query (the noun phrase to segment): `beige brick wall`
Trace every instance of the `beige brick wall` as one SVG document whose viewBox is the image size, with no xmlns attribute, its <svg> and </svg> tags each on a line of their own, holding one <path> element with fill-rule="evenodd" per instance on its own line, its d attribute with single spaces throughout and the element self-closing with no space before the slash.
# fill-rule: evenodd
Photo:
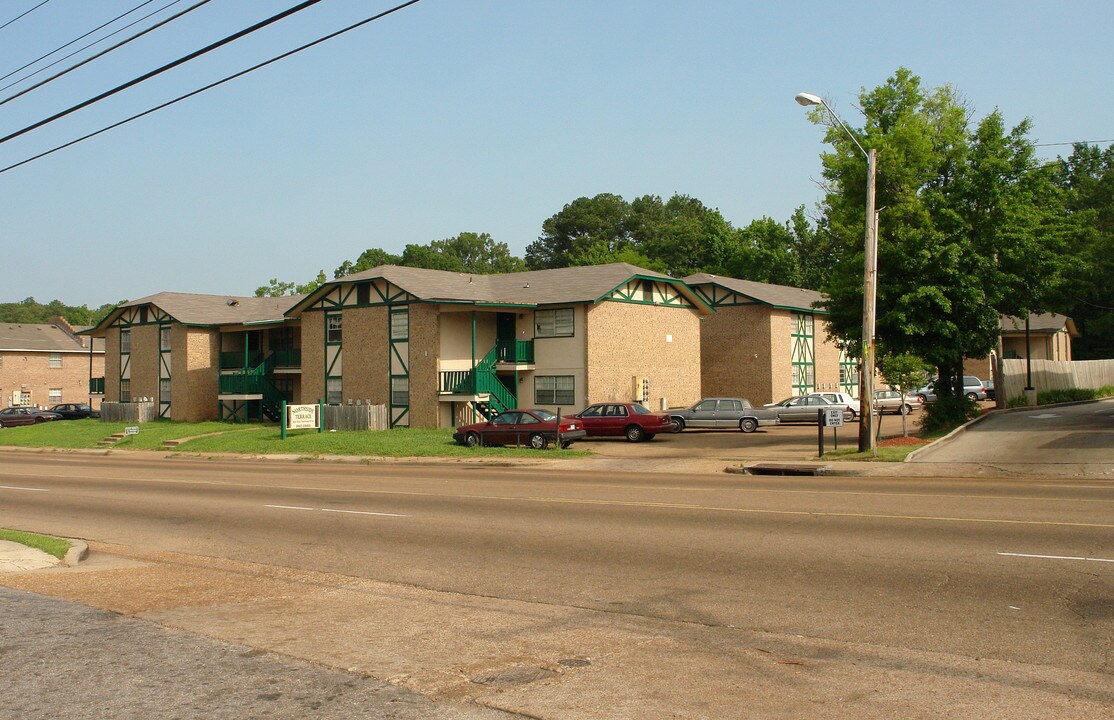
<svg viewBox="0 0 1114 720">
<path fill-rule="evenodd" d="M 89 402 L 90 357 L 87 352 L 61 353 L 62 368 L 50 368 L 50 352 L 0 353 L 0 407 L 6 407 L 12 404 L 14 392 L 26 389 L 31 395 L 31 404 L 44 407 L 57 403 Z M 101 376 L 104 371 L 104 354 L 95 354 L 93 361 L 93 377 Z M 51 400 L 50 389 L 62 390 L 60 399 Z M 94 407 L 99 406 L 99 396 L 94 399 Z"/>
<path fill-rule="evenodd" d="M 344 401 L 350 399 L 369 400 L 373 404 L 386 404 L 388 400 L 388 323 L 386 307 L 364 307 L 343 310 L 342 379 L 342 388 Z M 310 371 L 323 378 L 324 368 L 323 351 L 319 350 L 321 359 L 318 368 Z M 320 313 L 315 313 L 310 316 L 310 322 L 321 324 Z M 323 380 L 319 379 L 322 388 L 320 397 L 324 396 Z M 323 338 L 315 341 L 322 348 Z M 303 385 L 308 380 L 303 376 Z"/>
<path fill-rule="evenodd" d="M 296 403 L 307 404 L 315 403 L 325 395 L 324 376 L 324 313 L 314 311 L 301 314 L 301 346 L 302 370 L 300 395 L 296 397 Z"/>
<path fill-rule="evenodd" d="M 158 325 L 151 324 L 131 328 L 131 358 L 130 365 L 131 381 L 130 385 L 132 400 L 136 400 L 141 397 L 158 398 L 158 382 L 159 340 Z"/>
<path fill-rule="evenodd" d="M 688 405 L 700 399 L 701 381 L 700 347 L 701 339 L 699 315 L 691 310 L 633 303 L 602 302 L 589 307 L 585 322 L 586 337 L 587 399 L 589 403 L 607 401 L 630 401 L 632 397 L 632 377 L 646 377 L 650 378 L 650 399 L 645 403 L 651 410 L 660 410 L 660 399 L 665 398 L 669 406 Z"/>
<path fill-rule="evenodd" d="M 172 398 L 171 413 L 172 419 L 194 422 L 217 419 L 219 415 L 218 401 L 219 385 L 219 330 L 185 327 L 175 322 L 171 327 L 171 370 Z"/>
<path fill-rule="evenodd" d="M 409 322 L 410 426 L 418 428 L 437 428 L 439 423 L 438 377 L 440 338 L 440 314 L 436 305 L 415 303 L 409 306 Z"/>
<path fill-rule="evenodd" d="M 104 402 L 119 402 L 120 353 L 119 355 L 120 344 L 119 340 L 120 334 L 118 328 L 108 328 L 105 334 L 105 365 L 104 369 L 105 389 Z"/>
<path fill-rule="evenodd" d="M 816 316 L 814 325 L 815 331 L 815 375 L 817 391 L 838 391 L 842 389 L 839 382 L 839 363 L 840 353 L 839 348 L 827 337 L 828 326 L 821 316 Z"/>
<path fill-rule="evenodd" d="M 772 402 L 777 402 L 795 394 L 792 383 L 792 338 L 793 324 L 790 311 L 785 310 L 770 310 L 771 349 L 769 370 L 771 381 L 771 394 L 767 400 L 750 400 L 757 405 Z"/>
<path fill-rule="evenodd" d="M 760 305 L 722 306 L 715 315 L 706 317 L 701 324 L 701 376 L 703 397 L 729 396 L 746 398 L 756 405 L 774 401 L 773 377 L 770 371 L 772 352 L 770 308 Z"/>
</svg>

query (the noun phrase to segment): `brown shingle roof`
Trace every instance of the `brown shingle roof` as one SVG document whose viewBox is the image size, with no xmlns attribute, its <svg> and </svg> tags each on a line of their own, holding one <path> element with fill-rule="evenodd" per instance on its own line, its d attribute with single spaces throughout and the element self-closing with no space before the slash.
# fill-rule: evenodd
<svg viewBox="0 0 1114 720">
<path fill-rule="evenodd" d="M 703 308 L 703 303 L 678 281 L 670 276 L 625 263 L 608 264 L 489 275 L 462 273 L 389 265 L 380 266 L 332 281 L 331 285 L 383 278 L 421 300 L 432 302 L 456 302 L 525 305 L 538 305 L 594 302 L 635 276 L 657 278 L 676 283 L 689 298 Z"/>
<path fill-rule="evenodd" d="M 304 297 L 300 295 L 276 297 L 241 297 L 222 295 L 210 295 L 170 292 L 164 292 L 120 304 L 120 308 L 133 307 L 149 304 L 155 305 L 181 323 L 191 325 L 214 325 L 247 324 L 284 320 L 284 312 Z"/>
<path fill-rule="evenodd" d="M 0 325 L 0 349 L 9 352 L 18 350 L 36 352 L 88 352 L 88 347 L 82 347 L 81 343 L 63 330 L 52 324 L 5 323 Z M 103 344 L 94 349 L 103 353 Z"/>
<path fill-rule="evenodd" d="M 743 295 L 764 304 L 779 308 L 825 313 L 823 309 L 814 307 L 813 304 L 823 300 L 822 294 L 816 291 L 788 286 L 770 284 L 703 273 L 698 273 L 683 278 L 684 282 L 692 286 L 715 284 Z"/>
<path fill-rule="evenodd" d="M 1052 313 L 1030 314 L 1030 334 L 1050 334 L 1066 330 L 1072 337 L 1078 337 L 1079 334 L 1071 318 L 1061 315 Z M 1024 319 L 1010 316 L 1001 316 L 1000 321 L 1000 329 L 1003 334 L 1024 334 L 1025 328 Z"/>
</svg>

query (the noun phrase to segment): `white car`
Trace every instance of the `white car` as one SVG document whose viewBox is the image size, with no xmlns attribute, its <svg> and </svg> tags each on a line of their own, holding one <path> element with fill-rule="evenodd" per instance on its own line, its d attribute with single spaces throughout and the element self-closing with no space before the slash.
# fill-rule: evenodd
<svg viewBox="0 0 1114 720">
<path fill-rule="evenodd" d="M 832 403 L 843 405 L 847 407 L 851 415 L 852 420 L 856 419 L 860 413 L 860 402 L 847 393 L 843 392 L 815 392 L 810 395 L 822 397 Z"/>
</svg>

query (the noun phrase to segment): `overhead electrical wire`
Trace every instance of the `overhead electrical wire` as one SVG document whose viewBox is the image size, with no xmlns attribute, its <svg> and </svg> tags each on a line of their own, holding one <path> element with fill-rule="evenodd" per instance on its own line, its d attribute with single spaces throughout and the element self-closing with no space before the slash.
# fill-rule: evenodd
<svg viewBox="0 0 1114 720">
<path fill-rule="evenodd" d="M 297 5 L 215 42 L 201 49 L 188 54 L 162 66 L 60 112 L 0 138 L 0 145 L 31 131 L 39 128 L 141 83 L 145 81 L 206 54 L 225 45 L 270 25 L 316 4 L 323 0 L 307 0 Z"/>
<path fill-rule="evenodd" d="M 0 101 L 1 106 L 57 79 L 143 36 L 165 25 L 210 2 L 210 0 L 199 0 L 199 2 L 129 37 L 124 40 L 61 71 Z M 171 0 L 173 1 L 141 18 L 88 45 L 5 86 L 0 88 L 0 92 L 6 90 L 95 45 L 159 13 L 184 0 Z"/>
<path fill-rule="evenodd" d="M 28 10 L 12 19 L 0 25 L 0 31 L 39 8 L 48 3 L 51 0 L 43 0 Z"/>
<path fill-rule="evenodd" d="M 153 0 L 145 0 L 141 4 L 87 32 L 59 47 L 47 53 L 0 77 L 0 80 L 4 80 L 13 75 L 27 68 L 85 38 L 124 17 L 155 1 Z"/>
<path fill-rule="evenodd" d="M 0 169 L 0 174 L 4 173 L 67 148 L 175 104 L 286 58 L 389 15 L 417 3 L 421 0 L 408 0 L 408 1 L 291 50 L 231 75 L 127 118 L 19 162 Z"/>
</svg>

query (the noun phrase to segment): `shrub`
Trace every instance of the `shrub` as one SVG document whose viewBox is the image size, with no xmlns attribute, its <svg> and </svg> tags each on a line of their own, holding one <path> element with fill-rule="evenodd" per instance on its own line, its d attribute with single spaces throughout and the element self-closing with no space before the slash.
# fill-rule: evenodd
<svg viewBox="0 0 1114 720">
<path fill-rule="evenodd" d="M 925 433 L 934 433 L 960 425 L 979 415 L 979 408 L 977 402 L 964 397 L 937 397 L 936 402 L 926 405 L 919 421 L 920 426 Z"/>
</svg>

